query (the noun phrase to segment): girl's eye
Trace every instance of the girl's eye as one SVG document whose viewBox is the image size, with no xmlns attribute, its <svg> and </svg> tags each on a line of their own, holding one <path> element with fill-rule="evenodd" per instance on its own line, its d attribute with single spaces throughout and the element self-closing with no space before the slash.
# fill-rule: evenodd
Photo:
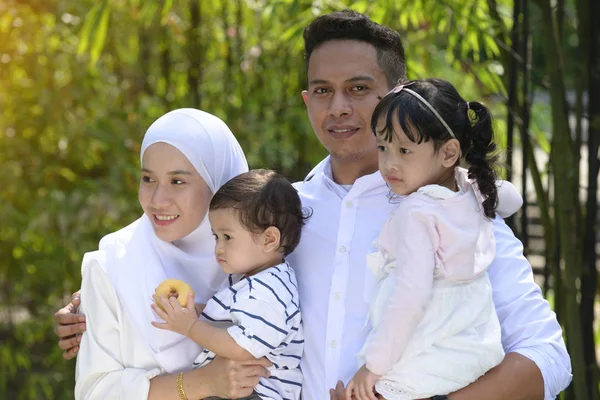
<svg viewBox="0 0 600 400">
<path fill-rule="evenodd" d="M 224 234 L 224 238 L 227 240 L 230 240 L 231 238 L 231 236 L 227 234 Z"/>
<path fill-rule="evenodd" d="M 377 146 L 378 150 L 381 152 L 385 151 L 385 147 L 383 146 Z"/>
<path fill-rule="evenodd" d="M 146 183 L 150 183 L 154 181 L 149 177 L 150 176 L 145 175 L 143 176 L 142 177 L 142 182 Z"/>
<path fill-rule="evenodd" d="M 177 179 L 172 179 L 171 183 L 175 185 L 179 185 L 185 183 L 181 180 Z"/>
<path fill-rule="evenodd" d="M 218 236 L 217 235 L 213 233 L 213 236 L 215 240 L 218 240 Z"/>
<path fill-rule="evenodd" d="M 411 152 L 408 149 L 404 148 L 400 148 L 400 153 L 403 154 L 408 154 Z"/>
</svg>

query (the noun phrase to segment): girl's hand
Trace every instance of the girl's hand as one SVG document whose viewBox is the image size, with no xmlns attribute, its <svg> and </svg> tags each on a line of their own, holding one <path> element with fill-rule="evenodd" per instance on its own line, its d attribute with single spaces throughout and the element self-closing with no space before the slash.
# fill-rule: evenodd
<svg viewBox="0 0 600 400">
<path fill-rule="evenodd" d="M 193 294 L 190 293 L 188 297 L 186 307 L 184 308 L 180 305 L 176 298 L 173 297 L 168 300 L 162 296 L 159 296 L 158 301 L 164 309 L 159 308 L 156 304 L 152 304 L 152 308 L 157 315 L 165 321 L 164 323 L 153 321 L 151 322 L 154 327 L 161 329 L 169 330 L 188 336 L 192 327 L 198 319 L 198 316 L 195 309 Z"/>
<path fill-rule="evenodd" d="M 380 377 L 380 376 L 369 371 L 365 365 L 363 365 L 348 384 L 346 388 L 346 397 L 349 398 L 353 395 L 357 400 L 377 400 L 378 398 L 375 392 L 375 384 Z"/>
</svg>

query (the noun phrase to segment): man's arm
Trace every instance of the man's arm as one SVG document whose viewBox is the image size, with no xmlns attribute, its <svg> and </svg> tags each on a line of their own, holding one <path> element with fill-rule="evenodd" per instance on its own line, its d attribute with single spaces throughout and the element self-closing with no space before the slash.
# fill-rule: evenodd
<svg viewBox="0 0 600 400">
<path fill-rule="evenodd" d="M 535 282 L 530 264 L 523 255 L 523 246 L 502 219 L 496 218 L 494 226 L 497 247 L 495 260 L 489 270 L 490 279 L 492 284 L 494 300 L 502 331 L 502 341 L 506 356 L 503 362 L 474 383 L 448 397 L 453 400 L 464 400 L 485 398 L 490 400 L 521 399 L 526 400 L 553 399 L 572 381 L 570 360 L 562 336 L 562 331 L 554 313 Z"/>
<path fill-rule="evenodd" d="M 86 330 L 85 317 L 84 315 L 77 314 L 78 308 L 80 304 L 80 292 L 78 291 L 73 294 L 71 303 L 59 310 L 53 315 L 56 323 L 54 331 L 59 338 L 58 346 L 63 350 L 63 359 L 68 360 L 74 358 L 77 354 L 79 350 L 79 345 L 81 341 L 81 334 Z"/>
<path fill-rule="evenodd" d="M 450 400 L 478 400 L 482 399 L 491 400 L 536 400 L 544 398 L 544 382 L 540 370 L 533 361 L 517 353 L 508 353 L 502 362 L 474 383 L 448 396 Z"/>
</svg>

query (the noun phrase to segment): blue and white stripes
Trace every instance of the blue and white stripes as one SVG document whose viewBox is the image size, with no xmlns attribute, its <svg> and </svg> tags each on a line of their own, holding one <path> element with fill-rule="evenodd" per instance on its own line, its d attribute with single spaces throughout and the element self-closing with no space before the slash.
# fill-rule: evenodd
<svg viewBox="0 0 600 400">
<path fill-rule="evenodd" d="M 304 340 L 296 279 L 294 272 L 285 262 L 249 277 L 244 278 L 235 283 L 231 276 L 229 281 L 230 285 L 217 292 L 209 301 L 202 315 L 207 321 L 233 324 L 227 329 L 233 339 L 256 358 L 267 357 L 273 364 L 270 377 L 261 379 L 255 390 L 262 399 L 284 400 L 285 399 L 296 400 L 300 398 L 302 375 L 299 365 L 303 351 Z M 214 359 L 214 353 L 204 349 L 194 364 L 202 366 Z"/>
</svg>

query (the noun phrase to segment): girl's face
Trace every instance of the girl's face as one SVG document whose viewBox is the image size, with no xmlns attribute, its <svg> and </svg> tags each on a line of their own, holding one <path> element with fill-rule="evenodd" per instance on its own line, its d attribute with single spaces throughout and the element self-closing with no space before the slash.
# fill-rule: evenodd
<svg viewBox="0 0 600 400">
<path fill-rule="evenodd" d="M 393 121 L 394 134 L 391 142 L 387 142 L 379 133 L 385 125 L 385 115 L 378 121 L 377 130 L 377 144 L 379 151 L 379 169 L 384 179 L 394 193 L 402 196 L 411 194 L 426 185 L 435 184 L 447 186 L 450 181 L 450 188 L 454 190 L 454 175 L 453 168 L 456 158 L 449 160 L 445 148 L 446 144 L 436 152 L 432 140 L 418 144 L 410 141 L 402 129 L 398 121 Z"/>
<path fill-rule="evenodd" d="M 144 212 L 151 221 L 156 234 L 163 241 L 172 242 L 184 238 L 198 227 L 206 215 L 212 195 L 209 187 L 187 158 L 176 148 L 166 143 L 158 142 L 149 146 L 143 154 L 140 186 L 139 187 L 138 198 Z"/>
</svg>

